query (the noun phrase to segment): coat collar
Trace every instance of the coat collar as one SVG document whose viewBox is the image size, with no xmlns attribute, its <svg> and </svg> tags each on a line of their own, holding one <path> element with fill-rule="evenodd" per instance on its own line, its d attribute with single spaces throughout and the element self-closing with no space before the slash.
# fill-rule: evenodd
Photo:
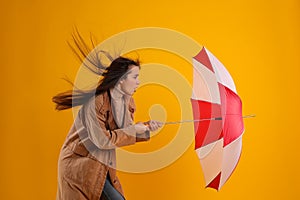
<svg viewBox="0 0 300 200">
<path fill-rule="evenodd" d="M 110 128 L 111 129 L 121 128 L 120 126 L 119 128 L 114 118 L 112 110 L 111 103 L 110 99 L 111 99 L 109 91 L 107 91 L 102 94 L 103 96 L 103 111 L 107 112 L 108 115 L 107 118 Z M 123 123 L 125 127 L 133 123 L 133 115 L 136 109 L 134 101 L 135 100 L 131 97 L 129 97 L 129 98 L 126 111 L 128 112 L 125 114 L 124 123 Z"/>
</svg>

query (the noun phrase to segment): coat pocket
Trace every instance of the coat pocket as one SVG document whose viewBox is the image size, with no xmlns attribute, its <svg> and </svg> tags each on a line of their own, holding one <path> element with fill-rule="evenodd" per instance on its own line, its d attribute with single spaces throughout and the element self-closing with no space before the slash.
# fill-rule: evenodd
<svg viewBox="0 0 300 200">
<path fill-rule="evenodd" d="M 72 152 L 76 154 L 81 156 L 86 157 L 88 156 L 89 152 L 86 148 L 83 143 L 79 142 L 78 143 L 74 143 L 73 147 L 71 148 Z"/>
</svg>

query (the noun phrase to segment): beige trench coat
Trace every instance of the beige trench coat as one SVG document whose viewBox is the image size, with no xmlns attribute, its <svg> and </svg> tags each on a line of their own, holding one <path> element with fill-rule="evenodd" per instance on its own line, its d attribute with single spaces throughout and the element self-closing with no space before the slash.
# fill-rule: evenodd
<svg viewBox="0 0 300 200">
<path fill-rule="evenodd" d="M 58 164 L 58 183 L 57 200 L 99 200 L 102 192 L 107 174 L 109 174 L 113 187 L 117 190 L 124 196 L 121 185 L 116 175 L 116 155 L 115 148 L 133 144 L 136 142 L 149 140 L 149 133 L 141 134 L 137 134 L 132 124 L 135 105 L 132 98 L 128 99 L 124 120 L 124 128 L 119 129 L 114 119 L 112 109 L 110 105 L 110 97 L 108 91 L 93 98 L 81 108 L 71 128 L 60 153 Z"/>
</svg>

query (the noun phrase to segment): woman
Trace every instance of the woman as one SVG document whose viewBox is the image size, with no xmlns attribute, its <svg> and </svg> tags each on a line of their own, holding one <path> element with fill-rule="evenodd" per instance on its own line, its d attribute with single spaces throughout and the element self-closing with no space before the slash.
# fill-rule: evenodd
<svg viewBox="0 0 300 200">
<path fill-rule="evenodd" d="M 75 90 L 59 94 L 53 97 L 57 110 L 62 110 L 71 108 L 75 106 L 82 105 L 65 141 L 60 153 L 58 165 L 58 185 L 57 200 L 95 200 L 104 199 L 121 200 L 125 199 L 120 183 L 116 175 L 116 154 L 115 149 L 122 146 L 131 145 L 137 142 L 149 140 L 150 136 L 149 131 L 154 131 L 161 127 L 162 123 L 155 121 L 150 121 L 146 123 L 139 122 L 133 125 L 133 116 L 135 109 L 134 102 L 132 96 L 139 84 L 138 78 L 140 69 L 139 62 L 124 57 L 120 57 L 113 59 L 107 52 L 94 50 L 91 52 L 78 33 L 78 35 L 73 35 L 74 43 L 80 50 L 78 55 L 88 69 L 102 76 L 102 78 L 95 90 L 87 91 Z M 112 61 L 109 67 L 103 67 L 99 54 L 100 52 Z"/>
</svg>

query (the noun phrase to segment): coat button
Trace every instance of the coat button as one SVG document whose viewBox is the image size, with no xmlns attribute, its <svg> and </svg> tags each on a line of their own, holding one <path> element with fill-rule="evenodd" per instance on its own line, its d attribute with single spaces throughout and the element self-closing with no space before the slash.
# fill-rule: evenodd
<svg viewBox="0 0 300 200">
<path fill-rule="evenodd" d="M 113 164 L 111 160 L 109 163 L 109 165 L 112 165 Z"/>
</svg>

